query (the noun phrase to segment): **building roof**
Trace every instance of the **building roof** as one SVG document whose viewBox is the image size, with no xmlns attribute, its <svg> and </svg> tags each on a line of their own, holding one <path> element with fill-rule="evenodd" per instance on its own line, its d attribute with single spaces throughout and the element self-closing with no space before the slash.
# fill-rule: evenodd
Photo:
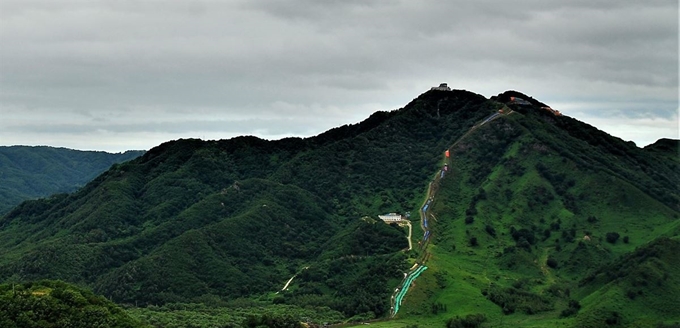
<svg viewBox="0 0 680 328">
<path fill-rule="evenodd" d="M 403 219 L 401 214 L 393 213 L 387 213 L 389 214 L 379 215 L 377 216 L 384 221 L 394 221 Z"/>
</svg>

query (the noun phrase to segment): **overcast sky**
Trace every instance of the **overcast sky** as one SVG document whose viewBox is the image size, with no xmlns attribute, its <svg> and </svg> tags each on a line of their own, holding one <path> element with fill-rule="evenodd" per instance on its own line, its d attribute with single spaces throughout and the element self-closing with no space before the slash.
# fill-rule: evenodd
<svg viewBox="0 0 680 328">
<path fill-rule="evenodd" d="M 336 126 L 360 121 L 376 111 L 397 109 L 441 81 L 489 97 L 507 90 L 519 90 L 575 118 L 643 147 L 662 137 L 678 139 L 678 1 L 575 0 L 571 1 L 530 0 L 515 4 L 499 0 L 452 1 L 286 0 L 200 1 L 60 1 L 0 0 L 0 145 L 47 145 L 89 150 L 123 151 L 129 149 L 148 149 L 167 140 L 182 138 L 224 139 L 240 135 L 254 135 L 268 139 L 314 135 Z"/>
</svg>

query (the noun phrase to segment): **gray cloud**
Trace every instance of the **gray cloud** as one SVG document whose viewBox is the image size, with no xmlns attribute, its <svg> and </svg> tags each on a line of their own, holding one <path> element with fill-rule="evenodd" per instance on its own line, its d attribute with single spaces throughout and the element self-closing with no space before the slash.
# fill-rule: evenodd
<svg viewBox="0 0 680 328">
<path fill-rule="evenodd" d="M 641 4 L 618 1 L 572 1 L 557 3 L 533 0 L 511 5 L 501 1 L 310 1 L 179 1 L 167 3 L 128 1 L 90 1 L 84 2 L 3 0 L 0 9 L 0 144 L 29 143 L 117 151 L 135 147 L 150 148 L 163 139 L 209 134 L 211 138 L 231 137 L 235 134 L 256 134 L 266 138 L 291 135 L 310 135 L 338 125 L 359 121 L 374 111 L 396 109 L 440 81 L 489 96 L 510 89 L 521 90 L 578 118 L 617 114 L 623 120 L 649 119 L 677 123 L 678 97 L 678 1 L 647 1 Z M 668 125 L 657 128 L 641 124 L 646 136 L 670 137 Z M 615 128 L 606 131 L 623 138 L 637 138 L 641 134 Z M 72 141 L 91 134 L 90 143 Z M 145 134 L 148 144 L 133 140 Z"/>
</svg>

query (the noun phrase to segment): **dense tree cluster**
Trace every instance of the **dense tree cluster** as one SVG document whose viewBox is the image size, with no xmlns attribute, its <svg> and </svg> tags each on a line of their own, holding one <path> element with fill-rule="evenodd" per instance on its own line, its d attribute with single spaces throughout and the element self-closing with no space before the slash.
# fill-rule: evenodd
<svg viewBox="0 0 680 328">
<path fill-rule="evenodd" d="M 33 283 L 15 284 L 11 283 L 0 285 L 0 327 L 30 327 L 43 328 L 80 327 L 85 328 L 98 327 L 127 328 L 146 327 L 129 316 L 123 309 L 101 296 L 95 295 L 90 291 L 73 286 L 60 281 L 52 281 L 45 280 Z"/>
<path fill-rule="evenodd" d="M 462 318 L 457 316 L 446 321 L 446 328 L 476 328 L 481 326 L 486 320 L 486 316 L 483 314 L 470 314 Z"/>
</svg>

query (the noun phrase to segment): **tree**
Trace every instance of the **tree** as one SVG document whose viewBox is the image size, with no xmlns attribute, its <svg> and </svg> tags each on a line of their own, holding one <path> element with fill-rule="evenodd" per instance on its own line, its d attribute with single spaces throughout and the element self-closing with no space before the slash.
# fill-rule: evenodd
<svg viewBox="0 0 680 328">
<path fill-rule="evenodd" d="M 480 327 L 483 322 L 487 320 L 484 314 L 470 314 L 463 318 L 457 316 L 446 321 L 446 328 L 475 328 Z"/>
<path fill-rule="evenodd" d="M 618 239 L 621 236 L 616 232 L 610 232 L 606 233 L 606 241 L 612 244 L 615 244 Z"/>
<path fill-rule="evenodd" d="M 496 232 L 494 228 L 491 225 L 487 224 L 485 228 L 486 232 L 493 237 L 497 236 L 496 235 Z"/>
</svg>

